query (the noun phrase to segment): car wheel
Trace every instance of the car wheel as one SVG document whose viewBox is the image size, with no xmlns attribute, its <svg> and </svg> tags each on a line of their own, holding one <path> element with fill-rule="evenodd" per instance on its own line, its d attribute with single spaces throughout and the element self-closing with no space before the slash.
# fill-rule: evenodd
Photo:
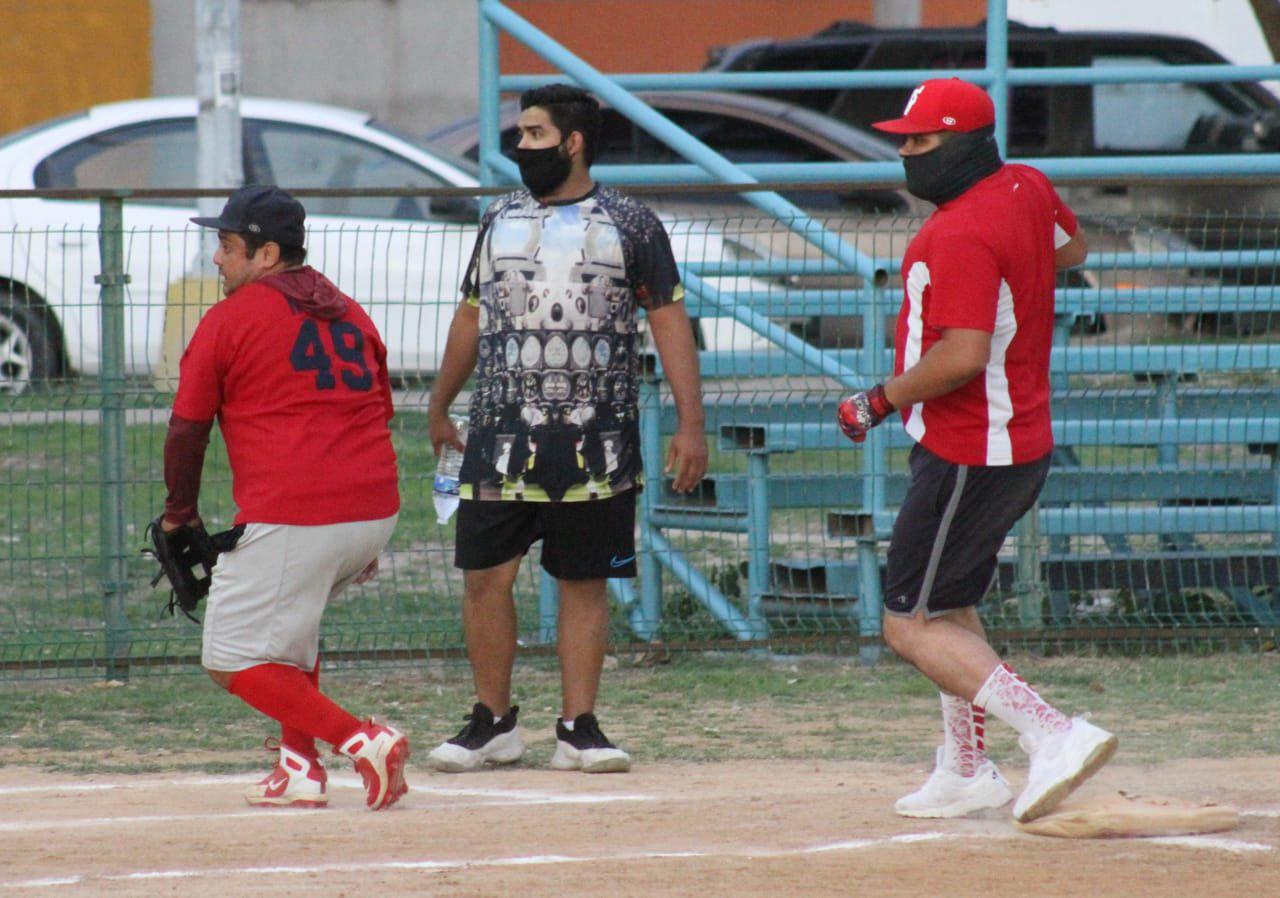
<svg viewBox="0 0 1280 898">
<path fill-rule="evenodd" d="M 42 384 L 56 375 L 59 371 L 56 328 L 43 307 L 34 307 L 7 294 L 0 293 L 0 394 L 11 395 L 21 394 L 36 384 Z"/>
</svg>

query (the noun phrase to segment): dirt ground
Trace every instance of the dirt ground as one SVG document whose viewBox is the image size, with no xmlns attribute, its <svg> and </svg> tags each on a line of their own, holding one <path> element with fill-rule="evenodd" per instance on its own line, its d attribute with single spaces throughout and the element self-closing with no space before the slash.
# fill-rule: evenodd
<svg viewBox="0 0 1280 898">
<path fill-rule="evenodd" d="M 874 895 L 878 896 L 1263 896 L 1280 894 L 1280 759 L 1182 761 L 1157 768 L 1110 766 L 1076 794 L 1079 798 L 1118 790 L 1232 804 L 1241 811 L 1241 827 L 1229 833 L 1181 838 L 1075 841 L 1018 833 L 1005 811 L 956 821 L 907 820 L 891 813 L 892 800 L 917 785 L 926 773 L 918 767 L 860 763 L 751 762 L 640 766 L 628 775 L 590 776 L 524 767 L 449 777 L 410 763 L 410 793 L 388 812 L 367 813 L 355 774 L 337 760 L 331 766 L 331 807 L 321 811 L 255 810 L 245 806 L 239 792 L 257 776 L 152 775 L 72 777 L 13 767 L 0 770 L 0 895 L 273 896 L 519 895 L 724 896 Z M 1005 771 L 1016 790 L 1026 770 L 1010 765 Z"/>
</svg>

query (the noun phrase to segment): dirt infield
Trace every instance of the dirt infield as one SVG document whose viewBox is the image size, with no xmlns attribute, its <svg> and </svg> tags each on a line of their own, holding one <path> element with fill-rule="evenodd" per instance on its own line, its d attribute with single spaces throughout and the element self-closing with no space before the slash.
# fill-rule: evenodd
<svg viewBox="0 0 1280 898">
<path fill-rule="evenodd" d="M 630 774 L 595 777 L 524 767 L 454 777 L 410 766 L 411 792 L 390 812 L 368 813 L 350 769 L 333 765 L 330 808 L 320 811 L 252 811 L 239 796 L 251 776 L 150 775 L 76 778 L 11 767 L 0 771 L 0 895 L 245 896 L 543 895 L 706 896 L 866 894 L 880 896 L 1259 896 L 1280 894 L 1280 760 L 1182 761 L 1157 768 L 1108 766 L 1080 795 L 1119 789 L 1233 804 L 1242 811 L 1241 828 L 1221 835 L 1147 840 L 1067 841 L 1020 834 L 1005 812 L 956 821 L 906 820 L 891 813 L 892 799 L 918 784 L 925 772 L 917 767 L 847 762 L 757 762 L 640 766 Z M 1025 770 L 1005 770 L 1016 789 Z"/>
</svg>

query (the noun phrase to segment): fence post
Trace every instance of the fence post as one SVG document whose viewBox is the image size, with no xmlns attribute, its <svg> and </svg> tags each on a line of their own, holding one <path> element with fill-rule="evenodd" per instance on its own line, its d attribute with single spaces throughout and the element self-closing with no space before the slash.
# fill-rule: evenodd
<svg viewBox="0 0 1280 898">
<path fill-rule="evenodd" d="M 1039 504 L 1037 501 L 1019 523 L 1016 540 L 1017 546 L 1017 573 L 1014 585 L 1014 591 L 1017 602 L 1020 627 L 1031 629 L 1043 627 L 1043 606 L 1047 588 L 1041 576 L 1039 522 Z"/>
<path fill-rule="evenodd" d="M 763 608 L 764 597 L 770 590 L 772 583 L 770 564 L 771 539 L 770 534 L 770 509 L 768 493 L 769 473 L 769 449 L 750 450 L 747 461 L 748 467 L 747 489 L 748 493 L 748 590 L 747 619 L 753 632 L 759 634 L 758 639 L 767 636 L 768 630 Z"/>
<path fill-rule="evenodd" d="M 1002 156 L 1007 156 L 1009 96 L 1008 85 L 1008 21 L 1007 0 L 988 0 L 988 10 L 986 24 L 986 72 L 992 79 L 988 90 L 995 108 L 996 138 Z"/>
<path fill-rule="evenodd" d="M 539 568 L 539 584 L 538 603 L 539 623 L 537 640 L 539 644 L 550 644 L 556 642 L 558 635 L 559 594 L 557 580 L 544 569 Z"/>
<path fill-rule="evenodd" d="M 500 47 L 498 29 L 485 13 L 484 6 L 478 3 L 478 53 L 479 61 L 478 84 L 478 103 L 480 183 L 487 186 L 499 183 L 500 177 L 495 169 L 493 160 L 500 155 L 499 96 Z"/>
<path fill-rule="evenodd" d="M 640 430 L 642 463 L 644 468 L 644 488 L 639 495 L 639 512 L 644 523 L 649 521 L 663 489 L 663 458 L 662 451 L 660 379 L 656 372 L 656 363 L 652 356 L 645 357 L 645 372 L 640 385 Z M 659 633 L 662 623 L 662 566 L 655 550 L 651 526 L 642 526 L 638 564 L 640 595 L 640 613 L 651 639 Z"/>
<path fill-rule="evenodd" d="M 888 427 L 870 433 L 860 454 L 862 482 L 862 507 L 868 526 L 857 542 L 859 596 L 858 617 L 860 662 L 869 666 L 879 661 L 883 648 L 881 643 L 883 591 L 878 550 L 877 520 L 886 507 L 888 468 Z M 868 385 L 882 382 L 891 371 L 885 371 L 884 360 L 886 341 L 885 316 L 889 279 L 886 272 L 878 270 L 865 283 L 862 316 L 863 382 Z"/>
<path fill-rule="evenodd" d="M 124 379 L 125 359 L 124 286 L 130 281 L 124 270 L 123 233 L 123 198 L 103 197 L 100 201 L 99 241 L 101 272 L 94 280 L 100 285 L 101 347 L 101 522 L 100 545 L 105 631 L 106 675 L 107 679 L 123 679 L 129 676 L 129 642 L 125 604 L 127 581 L 125 548 L 126 504 Z"/>
</svg>

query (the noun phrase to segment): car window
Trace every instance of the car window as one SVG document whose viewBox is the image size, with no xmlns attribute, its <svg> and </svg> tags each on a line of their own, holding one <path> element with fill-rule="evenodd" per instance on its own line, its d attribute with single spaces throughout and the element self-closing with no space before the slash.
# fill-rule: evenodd
<svg viewBox="0 0 1280 898">
<path fill-rule="evenodd" d="M 921 39 L 917 37 L 903 38 L 878 39 L 866 50 L 852 44 L 845 47 L 846 54 L 856 54 L 859 70 L 897 70 L 955 68 L 960 66 L 959 55 L 967 46 Z M 886 88 L 859 87 L 834 91 L 831 102 L 819 110 L 864 130 L 869 130 L 874 122 L 900 117 L 911 92 L 911 86 Z M 833 61 L 826 69 L 837 70 L 847 67 Z M 979 60 L 977 68 L 984 64 Z"/>
<path fill-rule="evenodd" d="M 764 162 L 821 162 L 838 161 L 833 153 L 802 138 L 766 124 L 733 116 L 701 111 L 667 111 L 667 115 L 678 125 L 731 161 L 741 163 Z"/>
<path fill-rule="evenodd" d="M 1007 142 L 1009 153 L 1015 156 L 1043 155 L 1050 132 L 1049 104 L 1050 88 L 1043 86 L 1016 86 L 1009 91 Z M 1048 54 L 1044 51 L 1015 49 L 1009 53 L 1010 66 L 1017 68 L 1045 68 L 1048 64 Z M 938 61 L 935 67 L 984 68 L 986 55 L 984 49 L 965 52 L 958 60 Z"/>
<path fill-rule="evenodd" d="M 663 114 L 710 148 L 735 163 L 796 163 L 845 161 L 825 147 L 760 121 L 712 111 L 663 109 Z M 602 164 L 667 164 L 687 162 L 684 157 L 615 110 L 603 110 L 601 143 L 596 162 Z M 896 208 L 903 203 L 893 192 L 875 191 L 841 194 L 831 191 L 798 191 L 788 199 L 807 208 Z M 725 201 L 730 195 L 717 195 L 717 201 Z M 696 199 L 695 194 L 682 199 Z"/>
<path fill-rule="evenodd" d="M 715 150 L 735 162 L 822 162 L 843 161 L 830 152 L 799 137 L 756 122 L 715 113 L 664 109 L 662 113 Z M 602 112 L 600 144 L 594 164 L 673 164 L 687 161 L 665 144 L 615 110 L 606 108 Z M 801 206 L 812 209 L 898 210 L 905 207 L 905 202 L 895 191 L 859 190 L 846 193 L 830 191 L 797 191 L 786 197 Z M 519 138 L 517 129 L 513 127 L 501 131 L 500 146 L 505 156 L 512 157 Z M 708 203 L 707 194 L 664 195 L 668 199 Z M 735 194 L 715 194 L 715 202 L 738 204 L 742 202 Z M 467 157 L 478 158 L 478 145 L 467 150 Z"/>
<path fill-rule="evenodd" d="M 1114 84 L 1096 85 L 1093 90 L 1093 121 L 1094 145 L 1101 150 L 1151 152 L 1184 150 L 1200 117 L 1228 114 L 1228 110 L 1198 84 L 1151 83 L 1146 84 Z M 1092 60 L 1095 67 L 1105 67 L 1164 64 L 1162 60 L 1149 55 L 1099 55 Z"/>
<path fill-rule="evenodd" d="M 379 131 L 418 148 L 435 158 L 455 167 L 478 179 L 480 173 L 479 168 L 472 157 L 460 155 L 436 145 L 431 144 L 410 133 L 391 126 L 379 121 L 372 120 L 367 123 L 368 128 Z"/>
<path fill-rule="evenodd" d="M 833 154 L 804 140 L 761 123 L 711 112 L 662 109 L 666 117 L 714 150 L 734 162 L 801 162 L 836 161 Z M 664 143 L 614 110 L 605 110 L 602 126 L 601 145 L 596 162 L 603 164 L 667 164 L 687 161 Z"/>
<path fill-rule="evenodd" d="M 836 71 L 862 69 L 870 51 L 866 46 L 838 41 L 829 44 L 819 43 L 803 44 L 793 47 L 775 45 L 747 57 L 730 68 L 766 72 L 774 71 L 781 72 Z M 829 109 L 841 92 L 834 89 L 779 89 L 759 92 L 772 98 L 823 111 Z"/>
<path fill-rule="evenodd" d="M 342 134 L 311 127 L 270 121 L 255 120 L 250 123 L 257 152 L 249 165 L 255 180 L 264 183 L 276 183 L 288 188 L 434 188 L 448 185 L 436 175 L 382 148 Z M 311 197 L 305 202 L 311 215 L 324 215 L 425 220 L 427 204 L 419 197 Z"/>
<path fill-rule="evenodd" d="M 196 182 L 196 138 L 194 117 L 136 124 L 94 134 L 59 150 L 42 160 L 35 169 L 34 181 L 37 188 L 119 188 L 190 189 Z M 193 200 L 181 198 L 134 200 L 153 205 L 190 206 Z"/>
</svg>

